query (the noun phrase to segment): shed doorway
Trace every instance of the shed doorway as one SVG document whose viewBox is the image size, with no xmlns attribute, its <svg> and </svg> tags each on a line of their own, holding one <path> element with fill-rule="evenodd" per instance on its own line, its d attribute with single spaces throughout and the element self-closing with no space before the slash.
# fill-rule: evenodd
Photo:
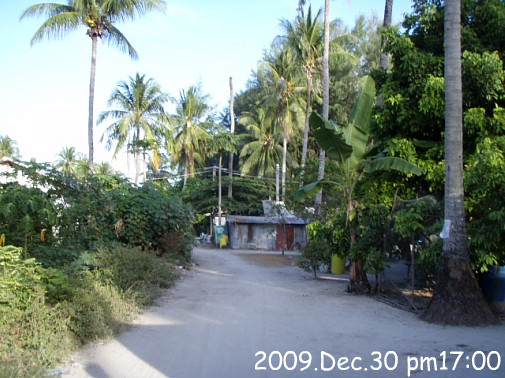
<svg viewBox="0 0 505 378">
<path fill-rule="evenodd" d="M 292 248 L 294 241 L 294 225 L 278 225 L 276 229 L 276 250 L 289 250 Z"/>
</svg>

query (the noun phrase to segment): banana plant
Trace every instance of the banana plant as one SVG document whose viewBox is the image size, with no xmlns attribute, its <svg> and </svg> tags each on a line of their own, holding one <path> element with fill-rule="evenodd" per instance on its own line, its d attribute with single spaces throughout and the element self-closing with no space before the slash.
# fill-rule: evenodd
<svg viewBox="0 0 505 378">
<path fill-rule="evenodd" d="M 351 225 L 351 220 L 355 218 L 356 208 L 356 201 L 354 194 L 356 186 L 363 178 L 367 174 L 372 172 L 394 170 L 407 174 L 421 175 L 423 171 L 414 164 L 398 157 L 387 156 L 385 152 L 375 153 L 370 126 L 370 122 L 375 96 L 375 81 L 369 76 L 365 76 L 362 80 L 360 94 L 349 118 L 349 123 L 343 126 L 338 125 L 331 121 L 326 121 L 317 112 L 312 112 L 309 120 L 311 129 L 316 140 L 320 147 L 326 151 L 327 156 L 338 163 L 338 174 L 331 180 L 322 180 L 311 183 L 297 190 L 293 194 L 296 201 L 314 195 L 325 185 L 335 185 L 340 189 L 346 202 L 347 218 L 351 241 L 350 247 L 355 246 L 357 239 L 357 235 L 355 227 Z M 359 290 L 364 286 L 369 287 L 363 261 L 352 260 L 351 265 L 349 290 Z"/>
</svg>

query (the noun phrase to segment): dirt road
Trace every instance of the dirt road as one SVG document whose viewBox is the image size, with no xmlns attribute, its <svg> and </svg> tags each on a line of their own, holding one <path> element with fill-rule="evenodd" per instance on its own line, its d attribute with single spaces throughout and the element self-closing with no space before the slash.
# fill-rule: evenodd
<svg viewBox="0 0 505 378">
<path fill-rule="evenodd" d="M 69 375 L 73 377 L 171 377 L 176 378 L 221 377 L 409 377 L 505 377 L 505 325 L 482 328 L 443 327 L 424 323 L 414 315 L 368 298 L 345 293 L 346 279 L 316 280 L 291 264 L 291 260 L 266 255 L 256 256 L 253 252 L 222 250 L 196 249 L 193 254 L 196 264 L 157 306 L 144 313 L 130 331 L 103 345 L 92 345 L 77 353 Z"/>
</svg>

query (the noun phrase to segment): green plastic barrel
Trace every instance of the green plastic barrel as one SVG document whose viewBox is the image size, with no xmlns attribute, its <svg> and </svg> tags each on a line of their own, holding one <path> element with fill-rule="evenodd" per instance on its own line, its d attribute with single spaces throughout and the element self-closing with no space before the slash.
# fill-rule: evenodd
<svg viewBox="0 0 505 378">
<path fill-rule="evenodd" d="M 346 259 L 344 258 L 339 257 L 338 255 L 334 254 L 331 259 L 331 272 L 334 274 L 343 274 L 345 271 L 345 265 Z"/>
</svg>

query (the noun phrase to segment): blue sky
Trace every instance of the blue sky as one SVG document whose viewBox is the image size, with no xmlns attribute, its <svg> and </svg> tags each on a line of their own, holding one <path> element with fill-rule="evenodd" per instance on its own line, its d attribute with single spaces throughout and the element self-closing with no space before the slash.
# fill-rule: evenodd
<svg viewBox="0 0 505 378">
<path fill-rule="evenodd" d="M 281 19 L 294 20 L 298 0 L 167 0 L 167 10 L 164 14 L 153 12 L 134 22 L 117 25 L 139 53 L 139 61 L 133 61 L 126 55 L 103 43 L 98 46 L 95 100 L 95 116 L 105 109 L 108 97 L 117 84 L 138 72 L 156 80 L 165 92 L 177 98 L 179 91 L 200 81 L 219 112 L 227 105 L 229 94 L 229 76 L 233 77 L 235 92 L 243 90 L 250 74 L 275 36 L 280 33 L 279 23 Z M 32 18 L 19 21 L 19 17 L 28 6 L 45 1 L 29 0 L 1 0 L 0 5 L 0 43 L 2 54 L 0 61 L 1 84 L 0 97 L 0 135 L 7 135 L 16 140 L 23 159 L 35 158 L 39 162 L 54 162 L 63 146 L 75 146 L 78 152 L 87 153 L 87 121 L 91 41 L 82 28 L 58 40 L 45 40 L 31 47 L 30 41 L 37 28 L 43 23 L 43 18 Z M 385 0 L 331 0 L 331 18 L 342 18 L 347 25 L 352 26 L 359 15 L 371 16 L 374 12 L 382 19 Z M 95 162 L 111 161 L 111 153 L 105 150 L 105 143 L 99 142 L 106 124 L 95 127 Z M 393 22 L 400 22 L 403 14 L 410 11 L 411 0 L 394 0 Z M 112 165 L 126 173 L 126 159 L 120 156 Z M 316 9 L 324 6 L 324 0 L 312 0 L 312 7 Z"/>
</svg>

